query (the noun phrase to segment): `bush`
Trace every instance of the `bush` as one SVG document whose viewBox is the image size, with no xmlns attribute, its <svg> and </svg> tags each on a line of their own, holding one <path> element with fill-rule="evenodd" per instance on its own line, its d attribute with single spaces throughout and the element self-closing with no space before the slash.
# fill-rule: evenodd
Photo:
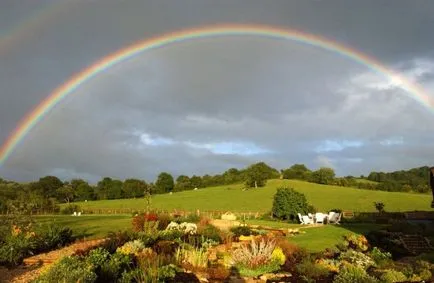
<svg viewBox="0 0 434 283">
<path fill-rule="evenodd" d="M 298 220 L 297 213 L 306 214 L 309 209 L 307 200 L 304 194 L 296 191 L 292 188 L 278 188 L 274 196 L 272 211 L 274 216 L 280 219 L 294 221 Z"/>
<path fill-rule="evenodd" d="M 280 269 L 281 264 L 283 264 L 285 260 L 285 256 L 280 248 L 276 249 L 276 245 L 274 240 L 264 238 L 259 241 L 252 240 L 249 245 L 243 245 L 232 253 L 232 260 L 242 276 L 256 277 L 262 274 L 276 271 Z"/>
<path fill-rule="evenodd" d="M 39 283 L 73 282 L 92 283 L 96 281 L 97 277 L 93 270 L 93 267 L 85 262 L 76 257 L 71 256 L 62 258 L 59 262 L 53 265 L 48 271 L 37 278 L 34 282 Z"/>
<path fill-rule="evenodd" d="M 98 248 L 91 250 L 86 258 L 86 263 L 90 264 L 91 265 L 95 267 L 93 268 L 97 268 L 99 267 L 110 257 L 110 253 L 108 251 L 101 247 L 98 247 Z"/>
<path fill-rule="evenodd" d="M 222 240 L 220 236 L 220 230 L 216 227 L 210 224 L 209 224 L 205 226 L 199 226 L 198 233 L 207 239 L 213 240 L 213 241 L 218 243 L 222 243 Z"/>
<path fill-rule="evenodd" d="M 60 212 L 62 214 L 70 215 L 74 213 L 74 212 L 78 212 L 82 210 L 81 209 L 80 206 L 79 206 L 75 204 L 68 204 L 68 205 L 61 209 Z"/>
<path fill-rule="evenodd" d="M 98 282 L 116 282 L 121 276 L 123 271 L 131 268 L 132 262 L 132 257 L 133 256 L 115 252 L 117 253 L 111 254 L 110 260 L 104 262 L 101 266 L 100 270 L 98 274 Z"/>
<path fill-rule="evenodd" d="M 141 215 L 136 215 L 138 216 L 134 216 L 132 220 L 132 230 L 135 232 L 139 232 L 143 231 L 144 227 L 145 220 L 143 216 Z"/>
<path fill-rule="evenodd" d="M 375 262 L 368 256 L 360 252 L 359 252 L 352 250 L 348 250 L 348 251 L 341 253 L 339 257 L 339 260 L 348 262 L 349 263 L 364 269 L 366 270 L 368 268 L 375 265 Z"/>
<path fill-rule="evenodd" d="M 355 283 L 378 283 L 379 281 L 375 278 L 371 276 L 362 268 L 352 265 L 348 265 L 344 267 L 343 267 L 339 273 L 334 279 L 333 283 L 350 283 L 348 282 Z"/>
<path fill-rule="evenodd" d="M 158 219 L 159 223 L 158 224 L 158 229 L 161 230 L 165 230 L 170 222 L 172 221 L 172 217 L 170 215 L 166 214 L 160 214 Z"/>
<path fill-rule="evenodd" d="M 401 272 L 394 270 L 385 270 L 381 276 L 380 277 L 381 281 L 385 283 L 392 283 L 399 282 L 403 282 L 407 280 L 407 277 Z"/>
<path fill-rule="evenodd" d="M 370 251 L 370 257 L 374 260 L 376 264 L 382 264 L 391 261 L 392 257 L 391 253 L 387 252 L 382 252 L 379 248 L 375 247 Z"/>
<path fill-rule="evenodd" d="M 298 264 L 295 266 L 295 270 L 299 277 L 305 281 L 310 282 L 315 282 L 322 278 L 326 278 L 330 275 L 330 271 L 325 267 L 319 264 L 314 263 L 307 259 L 302 262 Z"/>
<path fill-rule="evenodd" d="M 34 239 L 28 238 L 23 234 L 19 235 L 11 235 L 7 237 L 5 242 L 0 247 L 0 265 L 11 266 L 15 266 L 21 264 L 24 258 L 33 254 L 32 251 L 36 246 Z"/>
<path fill-rule="evenodd" d="M 35 236 L 37 243 L 36 252 L 43 252 L 51 250 L 57 248 L 62 247 L 69 243 L 70 243 L 74 240 L 73 235 L 73 231 L 69 227 L 65 227 L 52 223 L 40 226 L 35 232 Z"/>
<path fill-rule="evenodd" d="M 234 227 L 231 227 L 230 230 L 234 235 L 235 237 L 246 236 L 254 235 L 256 233 L 253 230 L 246 226 L 238 226 Z"/>
</svg>

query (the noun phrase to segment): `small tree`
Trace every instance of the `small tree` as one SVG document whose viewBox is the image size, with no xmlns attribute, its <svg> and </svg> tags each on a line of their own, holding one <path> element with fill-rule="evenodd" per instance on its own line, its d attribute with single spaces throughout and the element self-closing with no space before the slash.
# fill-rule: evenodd
<svg viewBox="0 0 434 283">
<path fill-rule="evenodd" d="M 386 211 L 384 210 L 385 204 L 381 202 L 374 202 L 374 205 L 376 209 L 379 213 L 383 213 Z"/>
<path fill-rule="evenodd" d="M 278 188 L 274 196 L 272 211 L 274 216 L 280 219 L 293 221 L 297 219 L 297 213 L 305 214 L 309 212 L 309 205 L 306 198 L 304 194 L 296 191 L 292 188 L 281 187 L 283 188 Z"/>
</svg>

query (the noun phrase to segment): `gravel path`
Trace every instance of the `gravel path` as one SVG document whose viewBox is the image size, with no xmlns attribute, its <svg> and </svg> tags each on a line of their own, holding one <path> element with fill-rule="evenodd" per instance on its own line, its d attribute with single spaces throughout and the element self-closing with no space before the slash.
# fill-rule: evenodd
<svg viewBox="0 0 434 283">
<path fill-rule="evenodd" d="M 34 279 L 44 270 L 50 265 L 57 260 L 65 256 L 72 255 L 76 250 L 80 249 L 84 249 L 97 246 L 105 240 L 103 239 L 96 239 L 98 240 L 79 241 L 72 244 L 63 248 L 45 253 L 40 254 L 24 259 L 23 265 L 16 268 L 8 269 L 0 266 L 0 282 L 11 282 L 15 283 L 20 282 L 29 282 Z"/>
</svg>

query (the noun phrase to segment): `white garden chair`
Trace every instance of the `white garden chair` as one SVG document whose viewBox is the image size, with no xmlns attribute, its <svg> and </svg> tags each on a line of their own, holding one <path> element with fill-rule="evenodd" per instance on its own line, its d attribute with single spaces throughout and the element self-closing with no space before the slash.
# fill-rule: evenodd
<svg viewBox="0 0 434 283">
<path fill-rule="evenodd" d="M 322 213 L 316 213 L 315 216 L 315 223 L 324 223 L 324 219 L 326 218 L 326 215 Z"/>
<path fill-rule="evenodd" d="M 339 224 L 337 225 L 341 224 L 339 223 L 341 219 L 341 213 L 332 212 L 329 213 L 328 223 Z M 334 213 L 331 216 L 330 215 L 332 213 Z"/>
</svg>

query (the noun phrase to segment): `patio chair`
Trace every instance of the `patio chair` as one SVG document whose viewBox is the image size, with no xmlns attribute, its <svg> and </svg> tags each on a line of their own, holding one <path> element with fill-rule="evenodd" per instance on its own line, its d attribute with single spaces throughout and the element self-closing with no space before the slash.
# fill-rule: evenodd
<svg viewBox="0 0 434 283">
<path fill-rule="evenodd" d="M 316 213 L 315 216 L 315 223 L 324 223 L 324 219 L 326 218 L 326 215 L 322 213 Z"/>
<path fill-rule="evenodd" d="M 333 212 L 333 214 L 330 218 L 329 216 L 328 222 L 331 223 L 340 225 L 339 224 L 341 223 L 339 223 L 341 219 L 341 213 L 337 213 Z"/>
</svg>

